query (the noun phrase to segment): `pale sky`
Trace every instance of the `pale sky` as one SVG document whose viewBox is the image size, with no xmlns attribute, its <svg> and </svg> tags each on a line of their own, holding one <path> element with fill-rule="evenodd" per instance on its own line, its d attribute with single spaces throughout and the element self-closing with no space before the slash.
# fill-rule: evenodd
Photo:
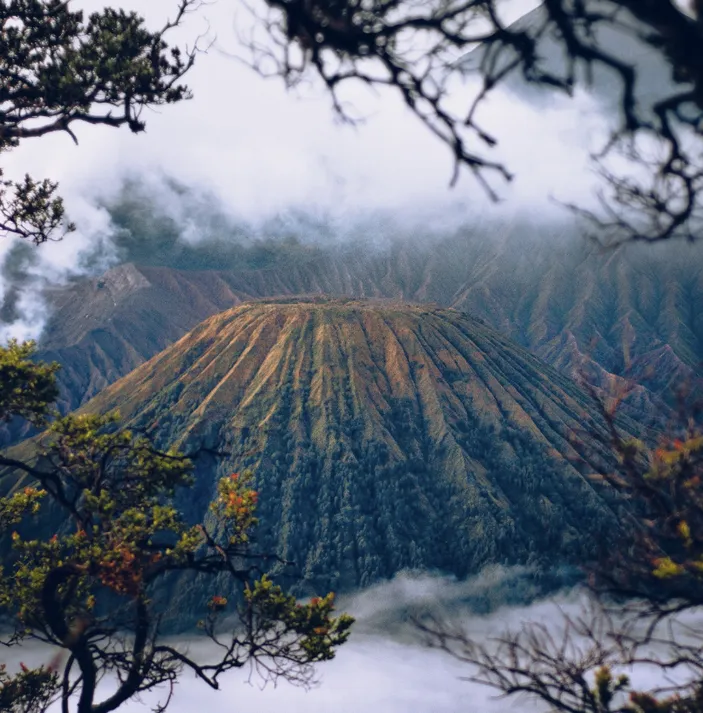
<svg viewBox="0 0 703 713">
<path fill-rule="evenodd" d="M 196 188 L 212 191 L 222 202 L 225 211 L 250 221 L 265 218 L 291 207 L 321 207 L 345 218 L 380 208 L 401 215 L 441 211 L 450 204 L 469 220 L 480 210 L 511 211 L 528 205 L 536 212 L 554 211 L 549 195 L 568 200 L 588 196 L 593 180 L 586 167 L 586 149 L 601 123 L 589 98 L 558 99 L 551 110 L 526 106 L 508 94 L 496 94 L 487 101 L 480 116 L 501 143 L 495 153 L 518 175 L 513 185 L 495 184 L 507 202 L 495 209 L 471 175 L 465 171 L 454 190 L 448 187 L 453 168 L 450 153 L 391 93 L 375 95 L 361 88 L 349 96 L 367 121 L 357 128 L 336 124 L 328 97 L 319 86 L 311 86 L 301 93 L 287 92 L 279 80 L 264 80 L 219 50 L 238 51 L 234 23 L 246 21 L 240 4 L 231 0 L 216 0 L 192 15 L 171 41 L 190 42 L 209 28 L 218 40 L 208 54 L 199 56 L 193 71 L 186 76 L 195 99 L 147 113 L 147 132 L 135 136 L 126 129 L 80 126 L 76 130 L 80 143 L 77 148 L 68 135 L 57 134 L 30 140 L 2 158 L 9 178 L 31 173 L 34 177 L 59 180 L 70 216 L 79 224 L 79 231 L 62 242 L 42 246 L 33 270 L 39 279 L 56 283 L 77 272 L 77 256 L 86 245 L 105 244 L 106 266 L 111 258 L 109 216 L 95 207 L 95 198 L 117 192 L 126 173 L 139 175 L 156 187 L 166 174 Z M 175 8 L 175 0 L 130 1 L 121 4 L 145 14 L 150 27 L 158 28 Z M 36 289 L 27 298 L 22 336 L 30 336 L 39 329 L 44 307 L 36 302 Z M 107 4 L 94 0 L 74 0 L 71 5 L 91 11 Z M 534 5 L 533 1 L 517 0 L 512 11 L 517 16 Z M 470 87 L 458 87 L 457 100 L 468 106 Z M 9 249 L 10 240 L 0 245 L 0 256 Z"/>
<path fill-rule="evenodd" d="M 354 103 L 369 120 L 359 128 L 336 125 L 328 97 L 319 86 L 307 89 L 302 97 L 286 91 L 279 80 L 264 80 L 216 49 L 237 50 L 234 21 L 246 21 L 245 12 L 230 0 L 216 0 L 189 17 L 179 36 L 189 41 L 207 29 L 206 19 L 217 37 L 215 49 L 199 57 L 194 70 L 185 78 L 195 93 L 194 100 L 147 113 L 147 134 L 133 135 L 126 129 L 78 126 L 79 148 L 64 134 L 25 142 L 22 147 L 3 159 L 9 173 L 31 172 L 60 179 L 70 199 L 113 189 L 123 171 L 164 172 L 189 183 L 212 187 L 234 212 L 250 216 L 276 211 L 287 205 L 344 202 L 356 207 L 377 206 L 388 208 L 447 200 L 484 201 L 479 187 L 467 172 L 453 191 L 448 188 L 452 167 L 450 154 L 392 94 L 376 96 L 361 88 L 353 96 Z M 561 101 L 552 112 L 522 107 L 510 96 L 496 96 L 486 103 L 484 123 L 502 140 L 499 153 L 518 174 L 514 189 L 504 187 L 502 195 L 533 201 L 557 188 L 565 193 L 583 189 L 583 179 L 574 168 L 572 146 L 584 143 L 575 133 L 584 134 L 584 102 Z M 121 4 L 147 14 L 147 20 L 154 28 L 173 11 L 175 0 L 152 0 L 147 4 L 133 0 Z M 105 4 L 94 0 L 73 1 L 71 5 L 91 10 Z M 521 9 L 535 4 L 520 2 Z"/>
</svg>

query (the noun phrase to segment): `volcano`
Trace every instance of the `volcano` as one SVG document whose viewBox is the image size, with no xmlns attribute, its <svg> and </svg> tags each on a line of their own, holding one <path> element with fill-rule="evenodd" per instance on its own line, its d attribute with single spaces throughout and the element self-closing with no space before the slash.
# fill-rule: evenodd
<svg viewBox="0 0 703 713">
<path fill-rule="evenodd" d="M 615 509 L 586 475 L 603 464 L 604 455 L 573 436 L 597 421 L 596 409 L 575 383 L 479 321 L 456 310 L 377 300 L 302 298 L 248 302 L 211 317 L 171 346 L 99 394 L 82 409 L 99 413 L 118 408 L 127 424 L 149 431 L 160 445 L 216 449 L 225 455 L 197 459 L 197 483 L 182 505 L 188 516 L 201 517 L 215 496 L 217 478 L 234 470 L 253 469 L 260 497 L 258 547 L 294 562 L 294 584 L 298 592 L 355 589 L 406 570 L 444 572 L 463 577 L 490 563 L 575 563 L 592 551 L 594 544 L 618 528 Z"/>
</svg>

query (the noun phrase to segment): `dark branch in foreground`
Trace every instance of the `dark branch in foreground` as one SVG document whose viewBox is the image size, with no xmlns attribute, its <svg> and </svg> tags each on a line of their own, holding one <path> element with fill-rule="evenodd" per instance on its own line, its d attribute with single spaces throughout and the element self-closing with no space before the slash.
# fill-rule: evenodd
<svg viewBox="0 0 703 713">
<path fill-rule="evenodd" d="M 702 226 L 700 193 L 703 186 L 703 22 L 688 16 L 667 0 L 546 0 L 529 22 L 506 23 L 503 19 L 504 0 L 265 0 L 265 10 L 250 6 L 256 24 L 250 35 L 241 38 L 249 51 L 244 61 L 264 76 L 281 78 L 291 88 L 310 76 L 319 78 L 331 96 L 335 113 L 344 123 L 357 121 L 340 94 L 345 85 L 356 83 L 394 90 L 413 114 L 450 149 L 454 162 L 451 184 L 456 182 L 460 167 L 468 167 L 493 200 L 498 198 L 490 177 L 511 180 L 511 171 L 487 153 L 497 140 L 478 118 L 480 103 L 501 84 L 518 81 L 546 91 L 570 96 L 598 70 L 613 80 L 618 104 L 609 137 L 594 159 L 603 182 L 599 212 L 569 206 L 590 223 L 592 237 L 608 246 L 628 240 L 651 242 L 681 237 L 694 240 Z M 630 42 L 637 41 L 671 68 L 671 84 L 660 97 L 647 98 L 647 75 L 602 40 L 607 30 L 615 30 Z M 457 108 L 463 96 L 465 109 Z"/>
<path fill-rule="evenodd" d="M 192 95 L 181 79 L 191 68 L 199 51 L 198 40 L 192 48 L 168 47 L 166 38 L 170 31 L 182 24 L 186 16 L 202 5 L 198 0 L 179 0 L 173 20 L 168 21 L 156 32 L 148 31 L 137 13 L 108 8 L 91 14 L 86 21 L 83 11 L 72 11 L 63 0 L 1 0 L 0 5 L 0 153 L 18 146 L 20 141 L 63 131 L 77 144 L 76 126 L 80 124 L 100 125 L 117 128 L 124 126 L 136 134 L 145 130 L 144 109 L 187 100 Z M 62 199 L 56 195 L 57 184 L 49 180 L 37 181 L 26 175 L 23 181 L 0 180 L 0 234 L 27 239 L 37 244 L 59 239 L 76 228 L 66 217 Z"/>
</svg>

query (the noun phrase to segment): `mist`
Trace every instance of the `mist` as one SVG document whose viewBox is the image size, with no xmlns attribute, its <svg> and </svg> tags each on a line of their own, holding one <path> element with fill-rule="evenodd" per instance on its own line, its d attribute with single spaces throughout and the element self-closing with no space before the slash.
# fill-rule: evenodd
<svg viewBox="0 0 703 713">
<path fill-rule="evenodd" d="M 107 195 L 119 189 L 121 177 L 127 172 L 145 176 L 164 173 L 185 185 L 212 190 L 235 217 L 249 219 L 263 218 L 292 206 L 406 210 L 416 202 L 423 206 L 460 200 L 474 208 L 490 201 L 469 173 L 464 174 L 454 192 L 449 189 L 452 167 L 451 152 L 433 137 L 390 91 L 376 95 L 359 86 L 344 97 L 365 120 L 356 127 L 338 125 L 327 93 L 316 83 L 288 93 L 280 81 L 263 79 L 231 57 L 241 52 L 234 26 L 247 20 L 227 2 L 215 2 L 193 15 L 171 40 L 191 43 L 202 32 L 215 43 L 207 54 L 199 55 L 194 68 L 186 77 L 196 96 L 193 100 L 163 108 L 147 117 L 147 133 L 140 136 L 103 127 L 81 127 L 78 149 L 66 135 L 52 135 L 40 141 L 27 142 L 7 156 L 7 172 L 48 174 L 61 181 L 67 197 Z M 597 123 L 596 103 L 583 94 L 572 99 L 555 97 L 547 107 L 520 103 L 508 92 L 497 92 L 484 103 L 478 118 L 500 139 L 496 157 L 507 161 L 517 176 L 513 185 L 495 186 L 504 198 L 524 202 L 545 201 L 557 187 L 567 200 L 591 187 L 583 171 L 593 121 Z M 156 27 L 173 9 L 172 0 L 150 2 L 146 20 Z M 477 81 L 454 89 L 462 104 L 478 90 Z M 104 3 L 85 0 L 74 5 L 92 10 Z M 120 3 L 144 13 L 143 2 Z"/>
<path fill-rule="evenodd" d="M 169 710 L 173 713 L 191 713 L 195 710 L 221 711 L 254 709 L 262 713 L 328 713 L 332 710 L 342 713 L 404 713 L 411 710 L 415 713 L 488 713 L 513 710 L 536 711 L 541 709 L 521 701 L 498 701 L 490 689 L 460 680 L 467 672 L 466 667 L 442 653 L 425 647 L 413 625 L 408 620 L 409 615 L 430 612 L 447 616 L 485 635 L 499 634 L 508 626 L 517 626 L 526 621 L 547 621 L 558 614 L 554 603 L 544 601 L 525 606 L 494 606 L 490 615 L 476 616 L 476 600 L 505 595 L 516 585 L 527 596 L 530 573 L 524 568 L 493 567 L 465 581 L 425 574 L 404 574 L 360 592 L 338 598 L 338 610 L 352 613 L 357 619 L 350 641 L 340 648 L 335 659 L 317 666 L 317 682 L 309 691 L 283 682 L 262 687 L 259 679 L 246 668 L 226 675 L 220 691 L 213 691 L 186 672 L 181 677 Z M 40 665 L 52 656 L 53 650 L 27 644 L 20 649 L 7 649 L 14 657 L 6 661 L 9 669 L 16 669 L 20 660 L 29 665 Z M 141 702 L 131 702 L 123 707 L 126 712 L 136 713 L 150 708 L 166 695 L 164 690 L 144 695 Z M 578 593 L 565 591 L 557 599 L 560 606 L 576 610 L 579 605 Z M 186 645 L 195 658 L 208 650 L 208 643 L 202 639 L 190 639 Z M 113 689 L 106 681 L 101 689 L 105 696 Z"/>
<path fill-rule="evenodd" d="M 492 181 L 502 202 L 494 204 L 467 170 L 453 190 L 448 187 L 453 167 L 450 151 L 414 118 L 391 91 L 374 94 L 359 86 L 343 96 L 364 120 L 353 127 L 336 122 L 328 95 L 317 82 L 288 93 L 279 80 L 264 80 L 232 57 L 241 53 L 235 29 L 248 20 L 223 0 L 203 5 L 169 41 L 191 45 L 199 35 L 214 43 L 186 77 L 195 99 L 148 113 L 146 135 L 90 126 L 79 126 L 77 148 L 67 135 L 53 134 L 24 144 L 3 157 L 7 177 L 17 179 L 27 172 L 37 178 L 58 179 L 70 218 L 78 224 L 78 231 L 62 241 L 23 251 L 9 238 L 0 245 L 0 293 L 2 300 L 0 339 L 39 337 L 50 305 L 43 291 L 84 275 L 97 275 L 112 265 L 144 254 L 153 265 L 159 250 L 130 250 L 110 210 L 130 187 L 139 184 L 155 216 L 165 216 L 178 227 L 178 244 L 212 246 L 217 242 L 244 243 L 281 239 L 281 232 L 339 244 L 362 233 L 381 245 L 387 235 L 441 224 L 446 229 L 487 219 L 505 220 L 528 212 L 544 221 L 565 215 L 550 199 L 587 202 L 595 181 L 588 169 L 588 155 L 605 126 L 596 101 L 585 94 L 534 103 L 523 102 L 507 91 L 497 91 L 482 105 L 478 118 L 499 140 L 498 148 L 484 151 L 506 162 L 516 176 L 512 184 Z M 173 11 L 173 0 L 155 0 L 147 6 L 135 0 L 119 4 L 144 14 L 151 27 L 158 27 Z M 478 83 L 472 82 L 453 88 L 462 104 L 477 91 Z M 109 3 L 84 0 L 71 3 L 89 12 Z M 532 8 L 535 2 L 514 2 L 513 16 Z M 150 236 L 132 235 L 132 246 Z"/>
<path fill-rule="evenodd" d="M 328 713 L 332 710 L 342 713 L 407 713 L 494 713 L 510 711 L 538 712 L 547 710 L 541 703 L 526 697 L 498 698 L 494 690 L 464 679 L 471 673 L 467 666 L 441 652 L 426 647 L 409 617 L 429 612 L 483 640 L 520 628 L 531 621 L 545 625 L 557 636 L 565 613 L 573 616 L 583 611 L 587 600 L 580 588 L 563 588 L 555 595 L 519 605 L 499 602 L 517 586 L 523 596 L 529 596 L 530 570 L 495 566 L 463 582 L 449 577 L 406 573 L 352 595 L 340 597 L 337 609 L 351 613 L 357 618 L 349 642 L 340 648 L 334 661 L 318 665 L 316 683 L 309 691 L 283 682 L 262 687 L 261 682 L 247 667 L 223 676 L 221 690 L 215 692 L 186 672 L 182 674 L 168 710 L 172 713 L 191 713 L 195 710 L 221 711 L 254 709 L 262 713 Z M 8 669 L 15 670 L 21 661 L 28 665 L 39 665 L 51 658 L 53 650 L 35 645 L 26 645 L 9 651 Z M 650 666 L 627 672 L 640 690 L 649 690 L 664 681 L 662 673 Z M 124 706 L 126 712 L 138 713 L 165 699 L 166 691 L 157 689 Z M 196 660 L 209 650 L 205 639 L 179 639 L 179 646 L 185 646 Z M 483 614 L 476 613 L 476 602 L 487 597 L 493 602 Z M 114 688 L 109 682 L 103 682 L 101 692 L 107 696 Z"/>
</svg>

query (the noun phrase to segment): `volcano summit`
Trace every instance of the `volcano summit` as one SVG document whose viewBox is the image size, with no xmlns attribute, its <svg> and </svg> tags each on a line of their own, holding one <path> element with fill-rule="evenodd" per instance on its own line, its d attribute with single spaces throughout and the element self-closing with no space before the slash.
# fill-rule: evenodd
<svg viewBox="0 0 703 713">
<path fill-rule="evenodd" d="M 593 404 L 576 384 L 482 323 L 455 310 L 383 301 L 339 300 L 306 297 L 245 303 L 207 319 L 183 338 L 102 392 L 83 408 L 94 413 L 118 408 L 129 425 L 149 430 L 161 445 L 176 443 L 185 448 L 204 446 L 226 452 L 222 458 L 199 458 L 196 484 L 183 507 L 193 518 L 203 513 L 215 494 L 216 478 L 233 470 L 253 468 L 260 497 L 259 546 L 294 562 L 299 592 L 360 587 L 410 568 L 466 575 L 489 563 L 576 562 L 617 522 L 612 507 L 584 474 L 602 466 L 602 455 L 573 445 L 572 435 L 597 418 Z"/>
</svg>

